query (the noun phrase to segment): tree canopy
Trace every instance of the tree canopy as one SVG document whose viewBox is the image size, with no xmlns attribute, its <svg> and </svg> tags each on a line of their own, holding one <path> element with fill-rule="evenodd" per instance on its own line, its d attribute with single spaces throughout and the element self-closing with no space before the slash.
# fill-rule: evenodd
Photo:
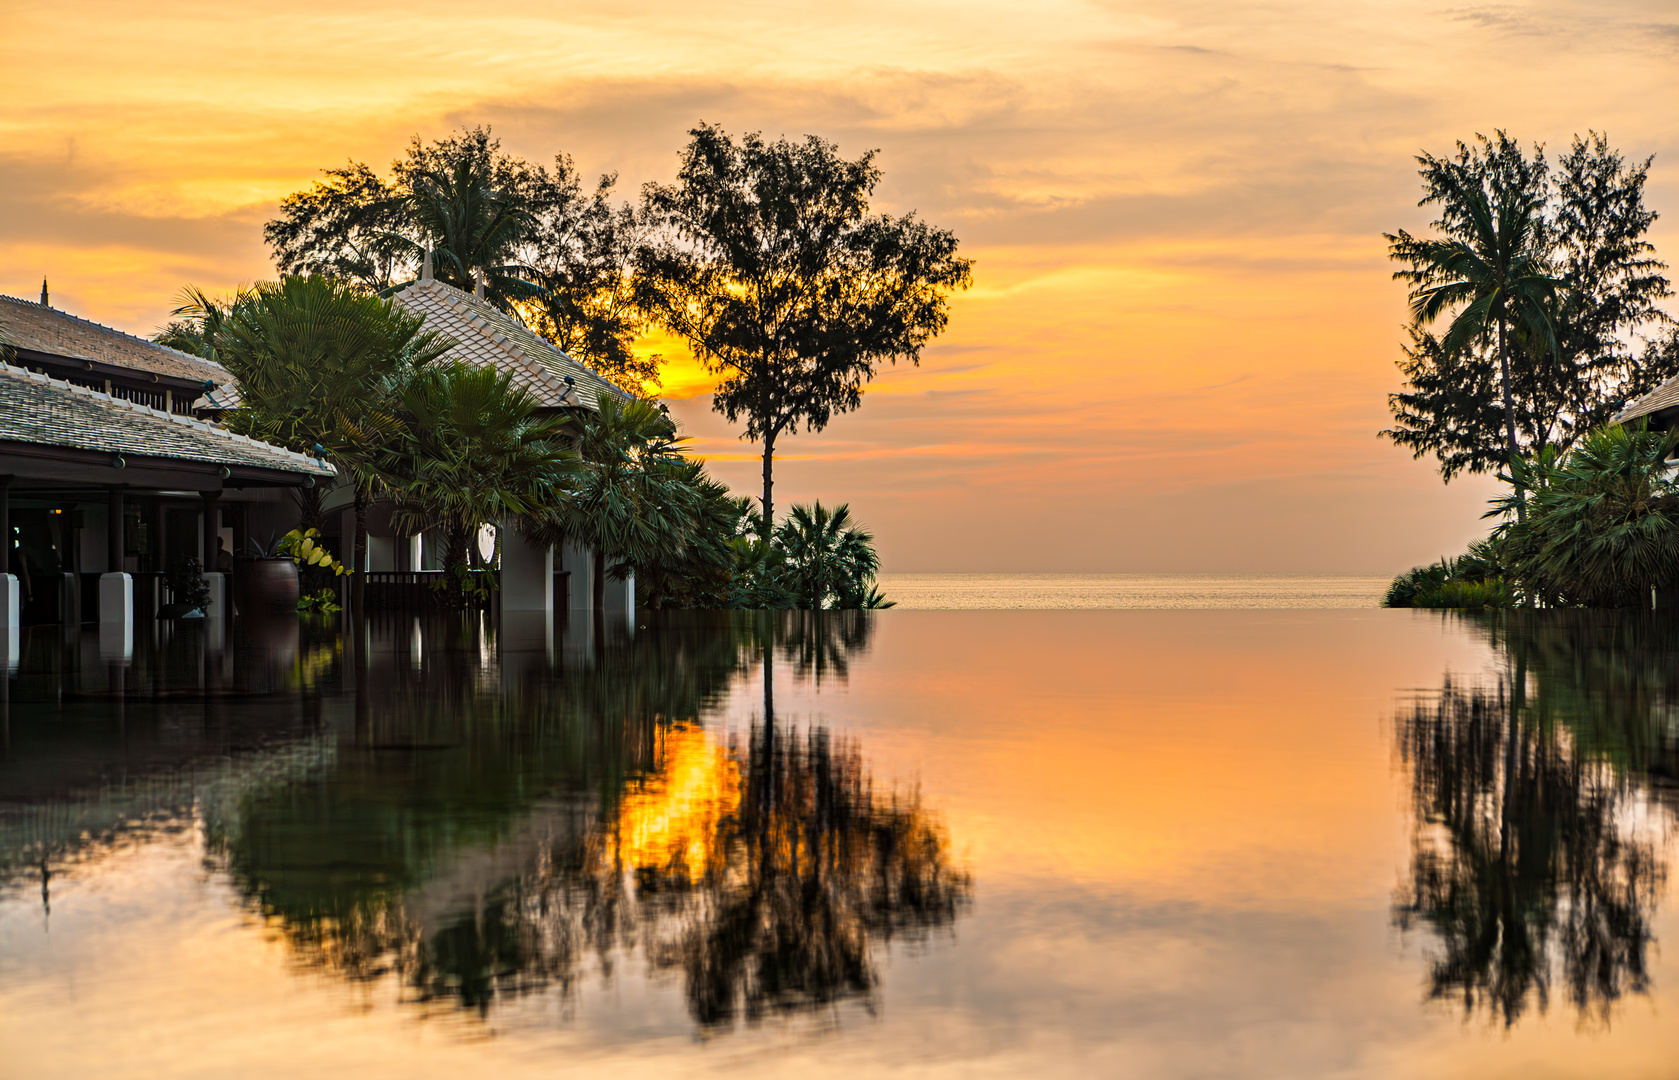
<svg viewBox="0 0 1679 1080">
<path fill-rule="evenodd" d="M 1599 132 L 1576 138 L 1553 166 L 1540 146 L 1530 153 L 1502 131 L 1442 158 L 1424 152 L 1417 159 L 1425 193 L 1419 205 L 1435 208 L 1435 239 L 1388 233 L 1391 255 L 1409 267 L 1396 274 L 1420 294 L 1447 284 L 1447 275 L 1474 287 L 1429 293 L 1429 306 L 1416 310 L 1400 367 L 1409 386 L 1389 398 L 1395 424 L 1381 433 L 1419 457 L 1432 453 L 1444 478 L 1505 468 L 1513 453 L 1528 457 L 1550 446 L 1564 451 L 1591 430 L 1609 421 L 1625 403 L 1679 372 L 1679 347 L 1660 301 L 1673 294 L 1647 235 L 1657 215 L 1643 204 L 1650 159 L 1629 163 Z M 1498 330 L 1500 304 L 1505 309 L 1506 349 L 1501 359 Z M 1429 323 L 1441 314 L 1451 316 L 1445 334 L 1437 334 Z M 1494 273 L 1502 258 L 1506 274 Z"/>
<path fill-rule="evenodd" d="M 652 234 L 637 256 L 642 304 L 671 331 L 686 341 L 712 374 L 719 377 L 713 406 L 731 422 L 745 421 L 743 437 L 762 444 L 764 519 L 773 527 L 773 456 L 780 435 L 822 430 L 834 416 L 854 409 L 881 362 L 918 361 L 921 349 L 947 324 L 949 295 L 969 285 L 971 261 L 958 257 L 955 234 L 922 222 L 912 213 L 898 218 L 871 212 L 869 199 L 881 175 L 871 151 L 852 161 L 840 156 L 837 146 L 813 135 L 798 142 L 749 134 L 736 141 L 718 126 L 692 128 L 674 185 L 647 184 L 643 203 Z"/>
<path fill-rule="evenodd" d="M 558 154 L 549 167 L 507 154 L 489 128 L 477 127 L 428 144 L 416 137 L 385 178 L 360 161 L 325 171 L 325 179 L 282 200 L 280 216 L 266 224 L 264 234 L 281 274 L 325 274 L 345 279 L 367 293 L 385 294 L 418 277 L 427 251 L 431 251 L 437 278 L 469 292 L 482 282 L 487 300 L 516 315 L 551 342 L 635 394 L 658 386 L 658 357 L 640 357 L 631 346 L 647 323 L 634 301 L 632 255 L 639 236 L 639 219 L 633 207 L 611 201 L 617 177 L 608 173 L 587 191 L 569 155 Z"/>
</svg>

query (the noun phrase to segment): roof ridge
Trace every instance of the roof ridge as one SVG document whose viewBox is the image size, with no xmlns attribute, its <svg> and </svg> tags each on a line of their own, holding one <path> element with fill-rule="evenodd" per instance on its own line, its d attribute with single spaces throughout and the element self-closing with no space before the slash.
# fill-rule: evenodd
<svg viewBox="0 0 1679 1080">
<path fill-rule="evenodd" d="M 98 330 L 122 336 L 145 345 L 187 360 L 199 363 L 221 365 L 202 357 L 160 343 L 145 337 L 74 314 L 66 310 L 8 294 L 0 294 L 0 300 L 10 301 L 17 304 L 27 305 L 43 312 L 49 312 L 58 317 L 75 321 Z"/>
<path fill-rule="evenodd" d="M 507 312 L 483 299 L 435 278 L 428 281 L 414 281 L 393 292 L 393 300 L 411 293 L 415 312 L 423 316 L 426 304 L 440 306 L 451 321 L 462 322 L 472 330 L 477 346 L 465 341 L 457 343 L 469 353 L 474 347 L 486 348 L 506 361 L 511 370 L 535 384 L 533 389 L 560 396 L 557 404 L 585 405 L 584 390 L 599 398 L 603 393 L 626 399 L 632 396 L 600 373 L 551 342 L 526 323 L 515 313 Z M 566 400 L 565 378 L 571 378 L 579 396 Z"/>
<path fill-rule="evenodd" d="M 319 459 L 275 444 L 253 438 L 198 418 L 175 414 L 72 382 L 53 378 L 50 374 L 0 363 L 0 373 L 13 378 L 25 378 L 31 381 L 42 382 L 118 407 L 163 419 L 240 443 L 263 447 L 306 463 L 315 464 Z"/>
</svg>

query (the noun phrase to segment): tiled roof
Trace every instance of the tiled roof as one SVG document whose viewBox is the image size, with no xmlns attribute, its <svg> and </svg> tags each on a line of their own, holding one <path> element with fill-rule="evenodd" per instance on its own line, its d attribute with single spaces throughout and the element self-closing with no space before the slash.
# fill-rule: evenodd
<svg viewBox="0 0 1679 1080">
<path fill-rule="evenodd" d="M 322 477 L 337 475 L 333 466 L 288 450 L 227 431 L 206 422 L 157 410 L 12 366 L 0 364 L 0 440 L 93 451 L 270 469 Z"/>
<path fill-rule="evenodd" d="M 627 401 L 631 396 L 486 301 L 435 279 L 415 282 L 395 293 L 393 299 L 410 313 L 424 316 L 426 329 L 452 339 L 458 344 L 444 358 L 493 367 L 512 375 L 513 384 L 529 391 L 540 406 L 553 408 L 574 405 L 598 409 L 598 397 L 605 393 Z M 575 379 L 576 389 L 564 399 L 566 375 Z"/>
<path fill-rule="evenodd" d="M 1659 385 L 1648 393 L 1628 404 L 1614 420 L 1621 423 L 1679 406 L 1679 377 L 1675 377 Z"/>
<path fill-rule="evenodd" d="M 0 321 L 15 346 L 53 355 L 116 365 L 134 370 L 202 382 L 210 379 L 223 388 L 233 383 L 232 375 L 221 365 L 31 301 L 0 295 Z"/>
</svg>

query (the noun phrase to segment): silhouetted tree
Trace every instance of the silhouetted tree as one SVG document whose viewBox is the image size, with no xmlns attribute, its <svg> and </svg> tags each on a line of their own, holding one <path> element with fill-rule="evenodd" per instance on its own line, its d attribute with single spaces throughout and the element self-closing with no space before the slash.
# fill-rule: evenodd
<svg viewBox="0 0 1679 1080">
<path fill-rule="evenodd" d="M 719 378 L 713 406 L 733 423 L 745 418 L 744 438 L 762 443 L 762 513 L 767 529 L 773 527 L 773 456 L 780 435 L 822 430 L 833 416 L 859 407 L 862 389 L 883 361 L 918 361 L 922 347 L 946 327 L 949 295 L 969 284 L 971 261 L 956 256 L 957 238 L 910 215 L 898 218 L 870 213 L 869 198 L 880 176 L 872 151 L 853 161 L 841 158 L 836 146 L 812 135 L 797 143 L 749 134 L 737 143 L 718 126 L 692 128 L 675 185 L 649 184 L 644 190 L 644 207 L 655 236 L 638 257 L 641 302 Z"/>
<path fill-rule="evenodd" d="M 1664 329 L 1672 321 L 1658 304 L 1672 293 L 1647 234 L 1657 215 L 1643 204 L 1650 159 L 1629 164 L 1598 132 L 1575 140 L 1553 168 L 1539 148 L 1529 157 L 1517 142 L 1500 131 L 1445 158 L 1424 153 L 1417 158 L 1425 192 L 1420 205 L 1437 207 L 1437 240 L 1420 239 L 1403 232 L 1389 235 L 1392 256 L 1411 267 L 1397 275 L 1413 284 L 1420 308 L 1400 365 L 1409 386 L 1389 399 L 1396 425 L 1382 433 L 1418 456 L 1433 454 L 1446 481 L 1462 472 L 1483 473 L 1508 466 L 1513 451 L 1530 457 L 1551 446 L 1564 451 L 1587 432 L 1608 422 L 1624 403 L 1679 372 L 1679 348 Z M 1450 310 L 1459 338 L 1436 336 L 1425 323 Z M 1552 294 L 1545 280 L 1562 283 Z"/>
</svg>

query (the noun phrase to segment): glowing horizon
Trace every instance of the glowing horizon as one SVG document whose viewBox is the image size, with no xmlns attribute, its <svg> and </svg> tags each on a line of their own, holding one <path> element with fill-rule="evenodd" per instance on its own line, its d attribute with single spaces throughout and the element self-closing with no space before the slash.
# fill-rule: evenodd
<svg viewBox="0 0 1679 1080">
<path fill-rule="evenodd" d="M 1656 155 L 1648 191 L 1658 252 L 1674 259 L 1679 23 L 1668 6 L 1645 0 L 1586 6 L 1552 3 L 1426 10 L 1391 2 L 1255 7 L 1222 3 L 887 4 L 697 8 L 656 0 L 603 12 L 573 6 L 303 3 L 269 13 L 172 0 L 140 10 L 72 2 L 1 14 L 0 54 L 13 76 L 0 159 L 0 291 L 33 298 L 45 273 L 58 307 L 135 333 L 151 333 L 188 283 L 217 292 L 274 273 L 259 232 L 280 198 L 350 158 L 384 170 L 410 139 L 488 123 L 510 151 L 539 161 L 569 152 L 585 176 L 617 171 L 620 198 L 671 175 L 687 128 L 702 120 L 773 135 L 823 134 L 850 156 L 878 146 L 884 175 L 876 205 L 954 229 L 976 263 L 974 289 L 955 300 L 950 327 L 915 368 L 884 370 L 859 413 L 782 443 L 776 501 L 845 501 L 878 535 L 887 570 L 1392 572 L 1449 552 L 1477 533 L 1490 480 L 1441 485 L 1431 466 L 1376 438 L 1396 389 L 1404 290 L 1390 280 L 1381 231 L 1426 226 L 1411 157 L 1499 127 L 1554 151 L 1588 129 L 1604 130 L 1630 160 Z M 744 494 L 758 491 L 755 450 L 708 409 L 708 381 L 680 348 L 653 335 L 642 346 L 670 357 L 665 393 L 720 477 Z"/>
</svg>

